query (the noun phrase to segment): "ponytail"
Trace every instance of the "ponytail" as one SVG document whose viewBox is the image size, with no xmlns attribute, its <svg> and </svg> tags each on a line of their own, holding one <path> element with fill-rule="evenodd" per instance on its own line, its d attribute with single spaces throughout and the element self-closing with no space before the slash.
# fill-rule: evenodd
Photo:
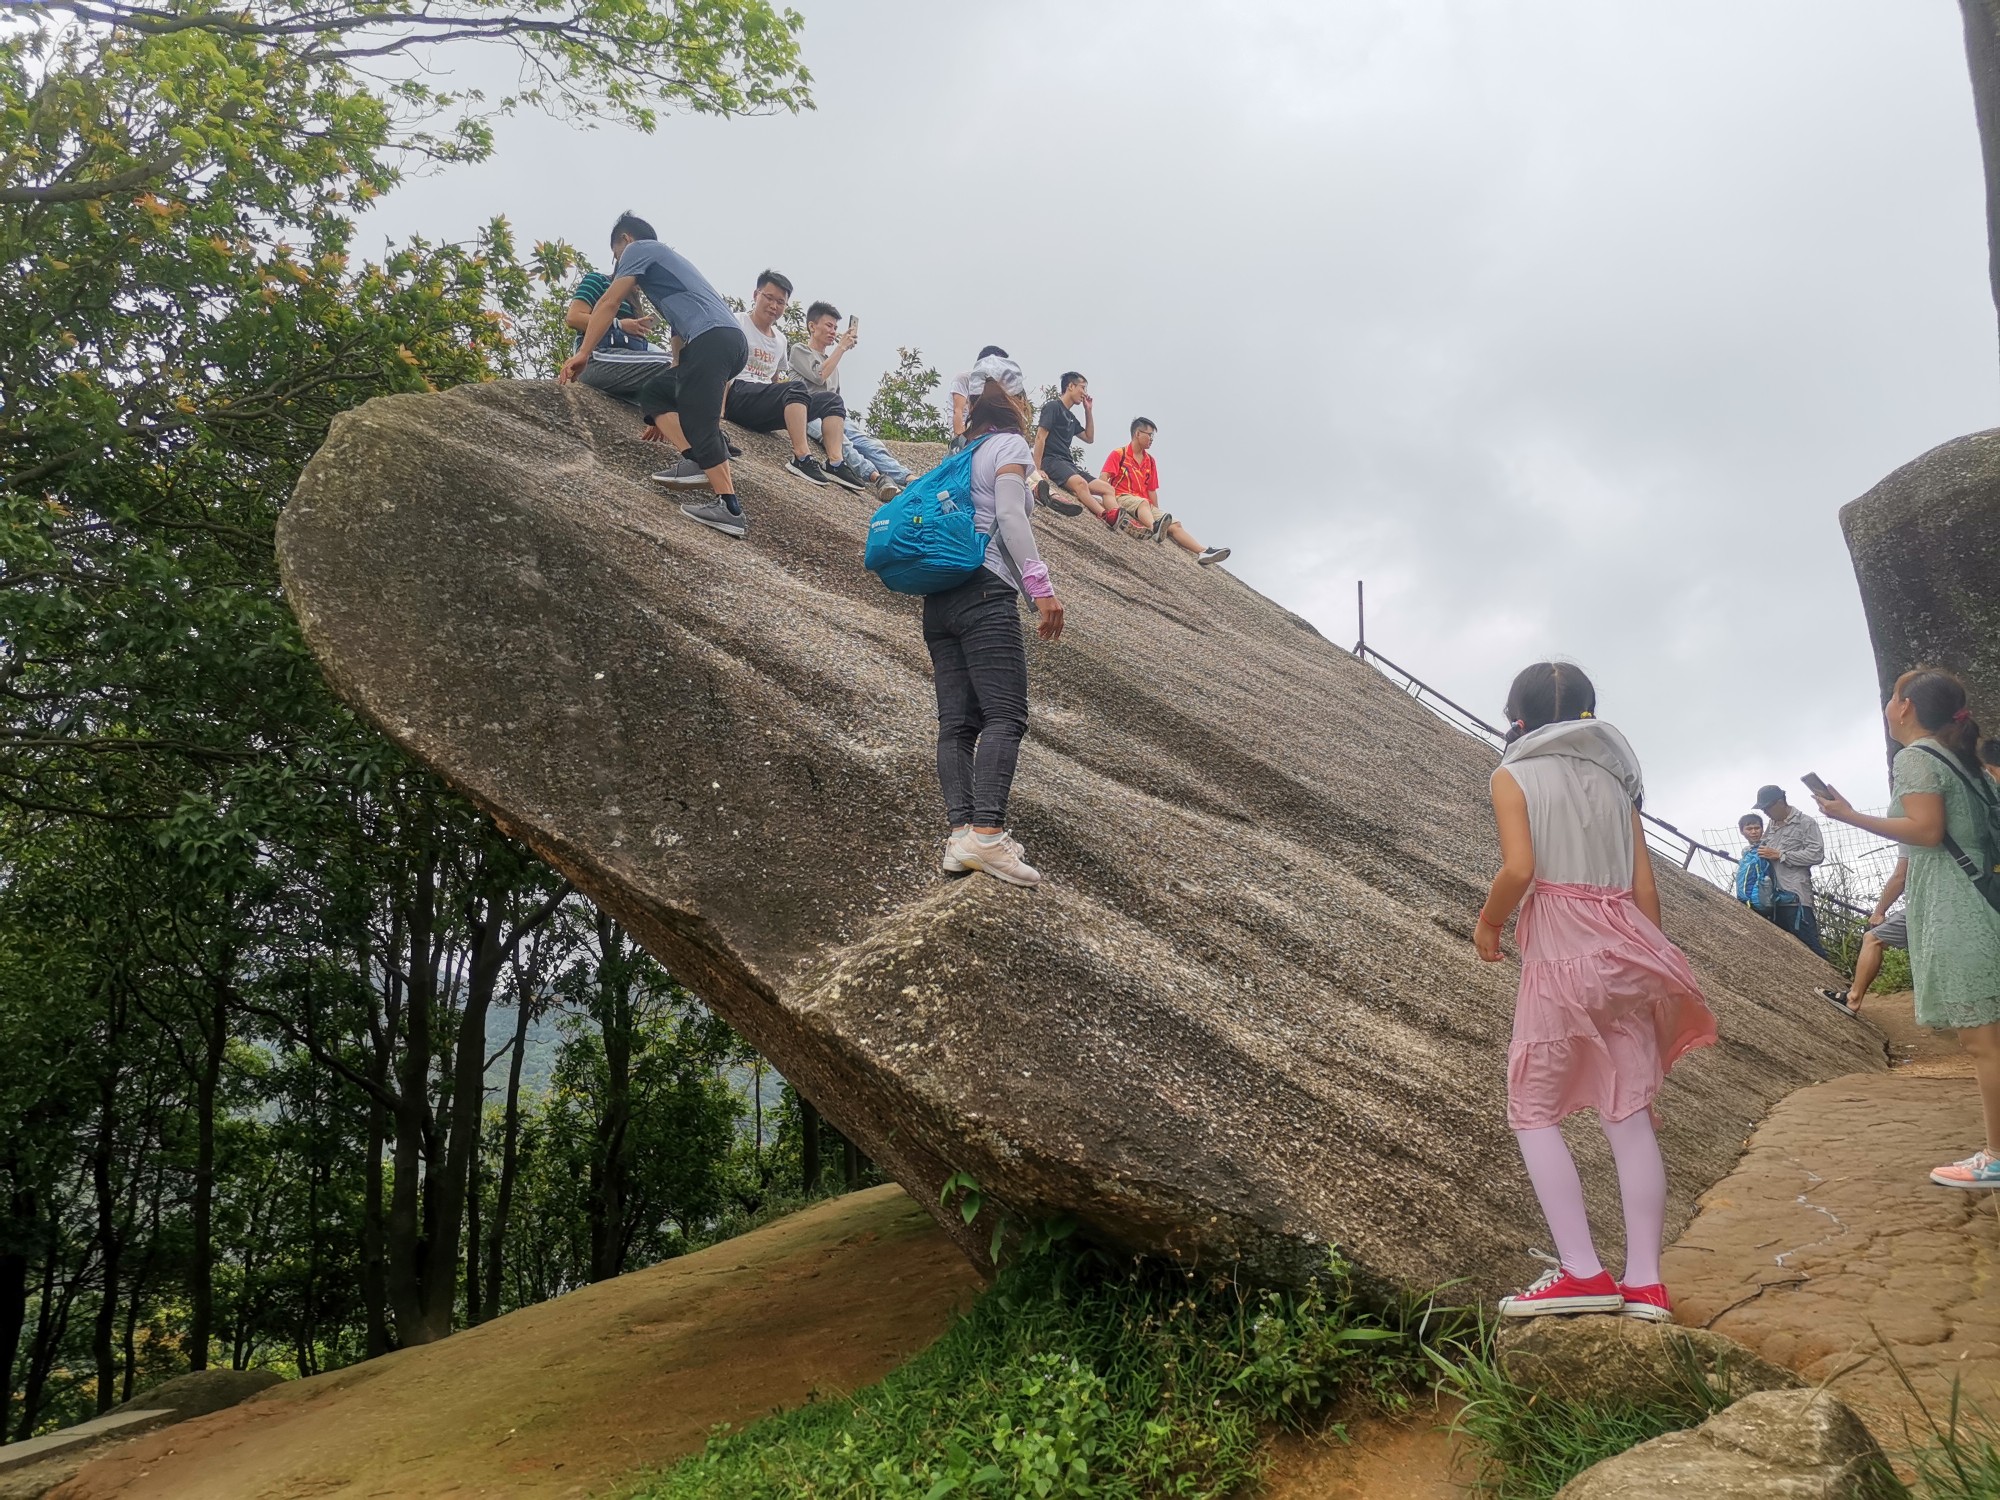
<svg viewBox="0 0 2000 1500">
<path fill-rule="evenodd" d="M 1941 668 L 1921 666 L 1903 674 L 1895 684 L 1893 696 L 1910 703 L 1918 723 L 1940 744 L 1955 754 L 1975 778 L 1984 774 L 1978 752 L 1982 730 L 1970 710 L 1966 686 L 1958 676 Z"/>
<path fill-rule="evenodd" d="M 1506 704 L 1507 730 L 1503 743 L 1510 744 L 1524 735 L 1551 723 L 1592 718 L 1596 704 L 1594 685 L 1580 667 L 1568 662 L 1540 662 L 1523 669 L 1512 682 Z"/>
</svg>

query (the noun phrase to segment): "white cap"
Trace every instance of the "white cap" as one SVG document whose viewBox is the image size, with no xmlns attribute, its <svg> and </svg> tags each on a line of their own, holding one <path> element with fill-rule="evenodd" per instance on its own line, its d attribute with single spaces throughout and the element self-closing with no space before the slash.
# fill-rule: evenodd
<svg viewBox="0 0 2000 1500">
<path fill-rule="evenodd" d="M 979 360 L 970 371 L 968 384 L 971 392 L 975 397 L 981 393 L 989 380 L 996 380 L 1012 395 L 1025 398 L 1026 393 L 1025 380 L 1019 365 L 1009 358 L 996 355 L 990 355 Z"/>
</svg>

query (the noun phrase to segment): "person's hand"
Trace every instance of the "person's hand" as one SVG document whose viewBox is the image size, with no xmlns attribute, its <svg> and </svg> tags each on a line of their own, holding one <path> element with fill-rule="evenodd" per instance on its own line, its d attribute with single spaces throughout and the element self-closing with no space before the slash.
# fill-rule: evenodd
<svg viewBox="0 0 2000 1500">
<path fill-rule="evenodd" d="M 619 325 L 624 332 L 639 336 L 650 336 L 657 326 L 657 318 L 651 314 L 641 317 L 633 317 L 620 320 Z"/>
<path fill-rule="evenodd" d="M 1822 814 L 1837 821 L 1850 822 L 1855 810 L 1835 788 L 1828 787 L 1825 793 L 1816 792 L 1812 794 Z"/>
<path fill-rule="evenodd" d="M 1094 398 L 1090 395 L 1086 393 L 1082 399 L 1082 403 L 1087 413 L 1094 411 Z"/>
<path fill-rule="evenodd" d="M 667 441 L 666 436 L 656 424 L 649 422 L 642 429 L 640 436 L 641 440 L 646 442 L 663 443 Z"/>
<path fill-rule="evenodd" d="M 835 341 L 839 348 L 844 352 L 853 348 L 858 341 L 858 332 L 850 326 L 838 336 Z"/>
<path fill-rule="evenodd" d="M 571 383 L 579 377 L 589 360 L 589 352 L 580 349 L 563 362 L 557 377 L 558 383 Z"/>
<path fill-rule="evenodd" d="M 1864 925 L 1865 930 L 1872 930 L 1882 924 L 1886 919 L 1886 915 L 1880 912 L 1871 913 Z"/>
<path fill-rule="evenodd" d="M 1769 860 L 1776 861 L 1782 859 L 1782 852 L 1774 846 L 1764 845 L 1757 848 L 1757 853 L 1762 857 Z"/>
<path fill-rule="evenodd" d="M 1064 622 L 1064 608 L 1059 599 L 1050 596 L 1035 600 L 1038 617 L 1036 625 L 1036 632 L 1041 641 L 1054 642 L 1061 636 Z"/>
<path fill-rule="evenodd" d="M 1501 948 L 1501 929 L 1485 920 L 1482 913 L 1477 920 L 1474 939 L 1476 951 L 1482 960 L 1488 962 L 1498 962 L 1504 957 Z"/>
</svg>

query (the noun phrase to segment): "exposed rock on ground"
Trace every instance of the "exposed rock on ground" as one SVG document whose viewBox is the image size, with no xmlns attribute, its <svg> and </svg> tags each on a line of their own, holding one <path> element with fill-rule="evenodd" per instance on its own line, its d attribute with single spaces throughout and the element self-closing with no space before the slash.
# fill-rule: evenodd
<svg viewBox="0 0 2000 1500">
<path fill-rule="evenodd" d="M 1861 589 L 1884 697 L 1899 673 L 1921 663 L 1943 666 L 1960 673 L 1972 688 L 1973 708 L 1991 726 L 2000 725 L 2000 607 L 1994 588 L 2000 577 L 2000 428 L 1953 439 L 1902 467 L 1842 509 L 1840 519 Z"/>
<path fill-rule="evenodd" d="M 1671 1399 L 1704 1381 L 1712 1388 L 1734 1397 L 1760 1390 L 1792 1389 L 1804 1384 L 1798 1375 L 1766 1361 L 1733 1340 L 1700 1329 L 1654 1324 L 1612 1316 L 1543 1317 L 1502 1325 L 1496 1339 L 1498 1363 L 1515 1383 L 1578 1402 Z"/>
<path fill-rule="evenodd" d="M 1563 1487 L 1556 1500 L 1844 1500 L 1885 1500 L 1888 1471 L 1879 1446 L 1857 1416 L 1835 1397 L 1813 1390 L 1773 1391 L 1747 1395 L 1692 1430 L 1665 1434 L 1597 1464 Z"/>
<path fill-rule="evenodd" d="M 1888 1032 L 1899 1061 L 1893 1072 L 1840 1079 L 1806 1088 L 1782 1101 L 1754 1134 L 1739 1166 L 1701 1198 L 1699 1215 L 1663 1259 L 1682 1322 L 1713 1329 L 1831 1389 L 1859 1410 L 1877 1431 L 1900 1440 L 1905 1419 L 1922 1424 L 1883 1349 L 1886 1344 L 1934 1411 L 1945 1410 L 1955 1380 L 1974 1404 L 2000 1410 L 2000 1298 L 1993 1290 L 2000 1264 L 2000 1207 L 1992 1194 L 1939 1189 L 1927 1180 L 1929 1168 L 1975 1150 L 1983 1131 L 1978 1096 L 1963 1054 L 1950 1038 L 1915 1028 L 1907 998 L 1870 998 L 1865 1012 Z"/>
<path fill-rule="evenodd" d="M 1520 1284 L 1545 1233 L 1504 1124 L 1502 1093 L 1515 970 L 1475 960 L 1473 916 L 1497 857 L 1485 798 L 1493 754 L 1438 722 L 1345 651 L 1229 575 L 1076 518 L 1040 526 L 1070 623 L 1061 644 L 1030 643 L 1033 713 L 1011 823 L 1049 879 L 1038 893 L 941 878 L 931 682 L 915 601 L 889 594 L 858 565 L 868 502 L 785 475 L 778 439 L 744 436 L 737 482 L 752 519 L 747 543 L 698 528 L 643 477 L 660 462 L 628 408 L 577 387 L 511 383 L 375 401 L 340 418 L 279 525 L 285 588 L 336 688 L 602 902 L 922 1203 L 959 1169 L 1019 1213 L 1073 1212 L 1098 1239 L 1129 1249 L 1245 1261 L 1249 1275 L 1291 1280 L 1316 1268 L 1336 1241 L 1368 1277 L 1420 1289 L 1467 1277 L 1472 1295 Z M 1809 994 L 1828 972 L 1796 943 L 1690 877 L 1663 875 L 1667 928 L 1687 949 L 1720 1017 L 1723 1045 L 1685 1064 L 1663 1101 L 1675 1229 L 1773 1101 L 1799 1084 L 1879 1065 L 1879 1044 Z M 1577 1133 L 1599 1223 L 1619 1220 L 1608 1153 L 1592 1127 Z M 1607 716 L 1646 684 L 1603 683 Z M 985 1242 L 949 1220 L 971 1254 Z"/>
</svg>

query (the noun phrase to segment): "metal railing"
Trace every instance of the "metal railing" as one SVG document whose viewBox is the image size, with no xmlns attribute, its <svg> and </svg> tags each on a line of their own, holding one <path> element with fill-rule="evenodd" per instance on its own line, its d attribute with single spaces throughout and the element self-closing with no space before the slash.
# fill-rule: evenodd
<svg viewBox="0 0 2000 1500">
<path fill-rule="evenodd" d="M 1365 636 L 1365 600 L 1362 583 L 1357 581 L 1357 617 L 1359 632 L 1353 655 L 1375 669 L 1433 715 L 1500 753 L 1505 741 L 1504 732 L 1368 645 Z M 1695 837 L 1664 819 L 1640 809 L 1648 845 L 1657 854 L 1722 890 L 1733 892 L 1738 856 Z M 1870 910 L 1832 893 L 1816 892 L 1816 899 L 1822 906 L 1831 905 L 1857 921 L 1865 921 Z"/>
</svg>

